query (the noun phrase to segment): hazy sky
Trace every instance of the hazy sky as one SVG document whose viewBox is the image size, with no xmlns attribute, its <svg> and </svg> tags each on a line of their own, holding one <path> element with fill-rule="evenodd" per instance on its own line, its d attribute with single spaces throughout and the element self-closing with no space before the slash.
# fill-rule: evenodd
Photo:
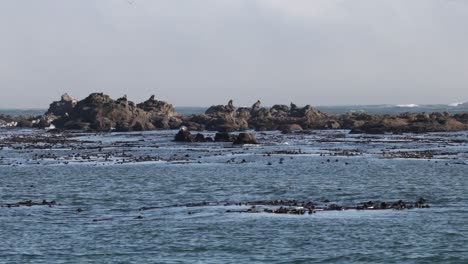
<svg viewBox="0 0 468 264">
<path fill-rule="evenodd" d="M 468 100 L 468 0 L 342 0 L 165 0 L 0 0 L 0 108 L 46 108 L 50 102 L 66 92 L 79 99 L 94 91 L 108 93 L 116 99 L 126 93 L 130 99 L 139 102 L 153 94 L 178 106 L 205 106 L 227 102 L 231 97 L 236 105 L 250 105 L 259 98 L 266 105 L 291 102 L 316 105 L 367 104 L 451 103 Z"/>
</svg>

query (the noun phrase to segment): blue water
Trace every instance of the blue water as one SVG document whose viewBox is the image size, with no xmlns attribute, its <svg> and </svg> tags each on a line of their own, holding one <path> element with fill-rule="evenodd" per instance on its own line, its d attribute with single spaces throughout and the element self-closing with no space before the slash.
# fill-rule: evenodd
<svg viewBox="0 0 468 264">
<path fill-rule="evenodd" d="M 176 131 L 152 131 L 140 133 L 78 134 L 67 136 L 70 141 L 52 145 L 45 143 L 12 143 L 11 139 L 19 135 L 23 137 L 55 137 L 41 131 L 1 129 L 0 134 L 0 203 L 11 203 L 26 200 L 54 200 L 61 205 L 51 207 L 43 206 L 12 208 L 0 208 L 0 263 L 468 263 L 468 132 L 415 135 L 350 135 L 345 131 L 316 131 L 312 134 L 284 135 L 277 132 L 257 133 L 261 146 L 234 147 L 227 143 L 175 143 L 171 141 Z M 373 200 L 400 200 L 415 201 L 423 196 L 432 208 L 401 211 L 344 211 L 320 212 L 313 215 L 287 215 L 226 213 L 227 209 L 244 208 L 240 206 L 221 206 L 227 202 L 286 199 L 321 201 L 327 199 L 334 203 L 351 204 Z M 433 158 L 402 158 L 401 153 L 414 153 L 425 150 L 433 151 Z M 208 202 L 222 205 L 193 207 L 173 205 L 194 202 Z M 271 152 L 300 150 L 300 154 L 266 154 Z M 341 156 L 343 150 L 353 151 L 354 156 Z M 152 161 L 140 161 L 137 157 L 153 157 Z M 162 207 L 142 211 L 141 207 Z M 37 154 L 48 154 L 47 158 L 38 158 Z"/>
<path fill-rule="evenodd" d="M 453 106 L 438 104 L 434 105 L 406 106 L 384 105 L 366 105 L 358 106 L 354 105 L 348 106 L 318 106 L 317 108 L 322 111 L 331 114 L 341 114 L 351 112 L 363 112 L 371 114 L 392 114 L 403 113 L 407 112 L 414 113 L 427 112 L 425 113 L 440 112 L 459 113 L 468 112 L 468 106 Z"/>
<path fill-rule="evenodd" d="M 43 109 L 1 109 L 0 107 L 0 114 L 10 115 L 14 116 L 25 115 L 31 115 L 36 116 L 44 114 L 47 110 Z"/>
</svg>

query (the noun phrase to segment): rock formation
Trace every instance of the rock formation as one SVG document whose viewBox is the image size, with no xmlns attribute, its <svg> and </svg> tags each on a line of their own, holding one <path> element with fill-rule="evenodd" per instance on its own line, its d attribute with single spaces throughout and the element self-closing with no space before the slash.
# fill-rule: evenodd
<svg viewBox="0 0 468 264">
<path fill-rule="evenodd" d="M 35 117 L 29 116 L 12 116 L 0 115 L 0 127 L 30 127 L 66 129 L 96 131 L 136 131 L 160 129 L 177 129 L 184 125 L 190 131 L 210 130 L 225 133 L 217 135 L 219 141 L 227 140 L 231 142 L 236 141 L 228 133 L 233 131 L 254 130 L 279 130 L 285 133 L 291 133 L 303 130 L 320 129 L 347 129 L 354 133 L 369 133 L 373 134 L 392 133 L 420 133 L 468 130 L 468 113 L 451 114 L 447 113 L 408 113 L 389 115 L 372 115 L 364 113 L 349 113 L 338 115 L 328 115 L 308 105 L 299 107 L 293 103 L 289 105 L 275 105 L 269 108 L 262 106 L 260 99 L 250 107 L 236 107 L 231 99 L 226 105 L 216 105 L 211 107 L 203 114 L 184 116 L 177 114 L 173 106 L 167 102 L 156 100 L 154 95 L 144 102 L 136 104 L 128 100 L 126 95 L 116 100 L 102 93 L 94 93 L 80 101 L 75 100 L 65 93 L 59 101 L 53 102 L 46 113 L 42 116 Z M 205 140 L 201 134 L 195 136 L 191 135 L 185 139 L 201 142 Z"/>
<path fill-rule="evenodd" d="M 75 100 L 66 93 L 65 94 L 61 96 L 61 100 L 59 101 L 55 101 L 51 103 L 47 112 L 46 111 L 46 115 L 63 116 L 67 115 L 72 112 L 77 103 L 77 100 Z"/>
<path fill-rule="evenodd" d="M 236 138 L 236 139 L 234 142 L 234 144 L 258 144 L 257 140 L 256 139 L 254 134 L 250 133 L 240 133 Z"/>
<path fill-rule="evenodd" d="M 155 100 L 154 96 L 142 103 L 137 105 L 124 96 L 116 100 L 111 99 L 109 96 L 102 93 L 93 93 L 83 100 L 79 101 L 68 114 L 60 116 L 54 123 L 57 128 L 102 131 L 109 131 L 113 130 L 120 131 L 137 131 L 158 129 L 174 129 L 180 126 L 181 121 L 177 122 L 176 114 L 172 105 L 162 101 Z M 176 124 L 171 126 L 171 121 Z M 48 112 L 52 112 L 50 108 Z"/>
<path fill-rule="evenodd" d="M 210 107 L 203 115 L 193 115 L 184 118 L 185 124 L 198 123 L 203 123 L 203 129 L 225 132 L 240 131 L 249 129 L 262 130 L 282 130 L 282 128 L 293 125 L 297 128 L 303 129 L 322 129 L 327 128 L 328 115 L 308 106 L 301 108 L 294 107 L 290 108 L 285 105 L 276 105 L 270 108 L 261 107 L 261 102 L 258 101 L 250 108 L 241 107 L 235 108 L 231 100 L 227 105 L 218 105 Z"/>
<path fill-rule="evenodd" d="M 179 142 L 193 142 L 193 136 L 192 136 L 190 131 L 184 126 L 182 126 L 179 130 L 179 131 L 176 135 L 174 141 Z"/>
</svg>

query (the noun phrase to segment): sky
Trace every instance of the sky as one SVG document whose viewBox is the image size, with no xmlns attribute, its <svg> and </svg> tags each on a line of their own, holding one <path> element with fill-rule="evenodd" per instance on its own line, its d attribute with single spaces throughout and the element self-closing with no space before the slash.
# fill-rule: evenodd
<svg viewBox="0 0 468 264">
<path fill-rule="evenodd" d="M 295 103 L 299 105 L 410 104 L 454 103 L 468 100 L 468 1 L 458 0 L 184 0 L 0 0 L 0 108 L 45 108 L 62 94 L 67 93 L 79 100 L 94 92 L 105 92 L 115 99 L 126 94 L 131 101 L 140 102 L 155 94 L 157 99 L 168 101 L 177 106 L 206 106 L 225 103 L 231 98 L 237 106 L 251 105 L 259 98 L 264 105 Z"/>
</svg>

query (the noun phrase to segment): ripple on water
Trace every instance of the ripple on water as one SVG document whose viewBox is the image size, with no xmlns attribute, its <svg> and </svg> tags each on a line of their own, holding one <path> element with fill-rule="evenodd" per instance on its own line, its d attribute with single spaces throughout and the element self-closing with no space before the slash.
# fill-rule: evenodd
<svg viewBox="0 0 468 264">
<path fill-rule="evenodd" d="M 467 140 L 467 133 L 415 135 L 346 135 L 344 131 L 327 132 L 322 131 L 307 135 L 282 135 L 277 132 L 268 132 L 259 137 L 265 144 L 254 148 L 232 147 L 228 145 L 179 144 L 172 142 L 173 130 L 127 134 L 82 135 L 73 139 L 89 143 L 70 142 L 59 149 L 25 148 L 28 144 L 12 145 L 0 151 L 0 202 L 55 200 L 62 205 L 52 207 L 0 208 L 0 262 L 15 263 L 60 263 L 81 262 L 104 263 L 127 262 L 148 262 L 175 263 L 196 261 L 210 263 L 230 262 L 305 263 L 365 262 L 370 263 L 410 263 L 419 262 L 462 263 L 467 261 L 468 227 L 468 199 L 467 162 L 468 144 L 450 140 Z M 353 204 L 370 201 L 418 200 L 422 196 L 432 208 L 403 211 L 333 211 L 301 216 L 266 214 L 226 214 L 229 206 L 177 207 L 140 211 L 141 207 L 160 207 L 197 202 L 242 202 L 260 200 L 293 199 L 342 204 Z M 422 151 L 428 149 L 460 154 L 438 156 L 434 159 L 387 158 L 382 153 L 389 151 Z M 33 160 L 35 154 L 53 154 L 59 159 Z M 72 154 L 89 155 L 90 159 L 79 159 L 63 164 Z M 159 161 L 134 161 L 139 157 L 160 157 Z M 1 144 L 9 144 L 5 140 L 12 132 L 0 132 Z M 97 155 L 112 154 L 113 160 L 106 162 Z M 353 156 L 344 155 L 343 150 L 355 150 Z M 22 166 L 11 166 L 19 161 Z"/>
</svg>

